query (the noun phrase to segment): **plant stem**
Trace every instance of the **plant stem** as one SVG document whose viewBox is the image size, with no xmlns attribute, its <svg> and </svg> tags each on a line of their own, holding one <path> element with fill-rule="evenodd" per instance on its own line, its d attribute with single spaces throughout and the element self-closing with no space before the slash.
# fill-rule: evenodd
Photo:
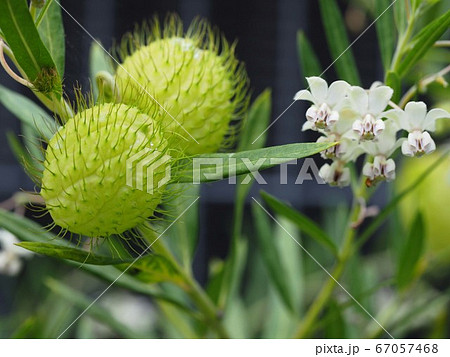
<svg viewBox="0 0 450 357">
<path fill-rule="evenodd" d="M 331 275 L 322 288 L 317 298 L 310 307 L 305 317 L 298 326 L 295 338 L 305 338 L 309 337 L 320 314 L 327 304 L 337 284 L 338 279 L 341 277 L 345 269 L 346 265 L 354 250 L 353 245 L 357 228 L 352 228 L 352 223 L 358 220 L 359 214 L 361 208 L 359 202 L 361 198 L 365 199 L 366 187 L 363 179 L 361 181 L 358 189 L 354 190 L 354 196 L 352 208 L 347 224 L 347 228 L 344 234 L 344 238 L 342 247 L 338 261 L 330 275 Z"/>
<path fill-rule="evenodd" d="M 405 33 L 400 36 L 393 58 L 391 67 L 391 71 L 398 73 L 397 69 L 400 64 L 405 47 L 409 40 L 412 34 L 414 28 L 416 16 L 417 15 L 413 12 L 408 22 L 408 24 Z"/>
<path fill-rule="evenodd" d="M 343 248 L 338 261 L 335 267 L 331 273 L 331 276 L 322 288 L 317 298 L 311 306 L 308 311 L 305 318 L 298 327 L 294 338 L 307 338 L 309 335 L 319 315 L 328 302 L 337 283 L 337 281 L 341 276 L 347 263 L 352 251 L 352 245 L 355 235 L 355 229 L 350 226 L 352 222 L 358 218 L 359 212 L 358 204 L 354 204 L 353 206 L 344 240 Z"/>
<path fill-rule="evenodd" d="M 447 66 L 440 71 L 434 74 L 424 78 L 420 80 L 418 84 L 411 87 L 405 94 L 401 100 L 399 104 L 400 107 L 403 108 L 417 92 L 424 89 L 429 85 L 434 82 L 438 80 L 450 72 L 450 65 Z"/>
<path fill-rule="evenodd" d="M 163 256 L 171 262 L 183 279 L 184 284 L 180 286 L 183 288 L 204 315 L 208 324 L 209 322 L 220 338 L 230 338 L 229 334 L 226 330 L 221 321 L 219 312 L 214 304 L 205 292 L 195 280 L 190 273 L 185 271 L 160 239 L 152 241 L 152 249 L 159 254 Z M 147 227 L 146 232 L 152 229 Z"/>
</svg>

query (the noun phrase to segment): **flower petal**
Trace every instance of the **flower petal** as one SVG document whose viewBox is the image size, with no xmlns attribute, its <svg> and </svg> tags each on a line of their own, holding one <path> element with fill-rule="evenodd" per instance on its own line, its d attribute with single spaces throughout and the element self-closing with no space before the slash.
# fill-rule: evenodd
<svg viewBox="0 0 450 357">
<path fill-rule="evenodd" d="M 405 111 L 407 122 L 406 127 L 405 129 L 409 131 L 418 130 L 422 131 L 424 124 L 427 112 L 427 105 L 423 102 L 410 102 L 405 106 Z"/>
<path fill-rule="evenodd" d="M 349 89 L 349 93 L 348 93 L 350 100 L 351 100 L 353 109 L 357 112 L 363 117 L 366 113 L 367 115 L 369 101 L 367 92 L 363 89 L 363 88 L 354 86 Z"/>
<path fill-rule="evenodd" d="M 341 102 L 347 94 L 347 92 L 350 87 L 350 86 L 347 82 L 340 80 L 341 81 L 336 81 L 331 84 L 328 90 L 328 93 L 326 98 L 326 102 L 329 106 L 333 106 Z"/>
<path fill-rule="evenodd" d="M 380 86 L 369 91 L 369 112 L 376 117 L 387 107 L 388 103 L 391 98 L 393 94 L 393 90 L 389 87 L 385 86 Z"/>
<path fill-rule="evenodd" d="M 303 124 L 302 129 L 302 131 L 312 130 L 316 130 L 315 129 L 314 123 L 310 122 L 311 121 L 307 121 Z"/>
<path fill-rule="evenodd" d="M 450 114 L 446 110 L 437 108 L 438 109 L 433 109 L 427 114 L 425 119 L 424 124 L 423 130 L 434 131 L 435 129 L 435 124 L 437 119 L 450 118 Z"/>
<path fill-rule="evenodd" d="M 294 100 L 304 100 L 309 101 L 314 103 L 315 101 L 311 93 L 307 90 L 301 90 L 297 92 L 294 97 Z"/>
<path fill-rule="evenodd" d="M 326 103 L 325 102 L 328 91 L 328 86 L 327 82 L 323 79 L 319 77 L 310 77 L 306 78 L 309 85 L 309 88 L 313 97 L 314 97 L 318 104 Z"/>
<path fill-rule="evenodd" d="M 392 109 L 380 114 L 379 118 L 385 118 L 390 119 L 390 123 L 396 128 L 396 130 L 402 129 L 407 130 L 408 125 L 407 124 L 406 116 L 403 110 L 399 109 Z"/>
</svg>

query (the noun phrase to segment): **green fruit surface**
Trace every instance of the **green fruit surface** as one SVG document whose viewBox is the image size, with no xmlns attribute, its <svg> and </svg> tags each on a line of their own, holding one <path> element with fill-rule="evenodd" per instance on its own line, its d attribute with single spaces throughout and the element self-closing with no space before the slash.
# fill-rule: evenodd
<svg viewBox="0 0 450 357">
<path fill-rule="evenodd" d="M 157 40 L 146 46 L 142 47 L 126 58 L 122 66 L 117 69 L 116 80 L 121 96 L 121 100 L 125 103 L 136 106 L 145 111 L 153 104 L 152 96 L 170 115 L 165 116 L 164 126 L 169 131 L 183 137 L 179 139 L 179 144 L 188 155 L 203 153 L 214 152 L 220 148 L 236 109 L 237 103 L 233 101 L 235 93 L 233 78 L 234 72 L 225 66 L 224 58 L 212 51 L 197 48 L 192 40 L 174 37 L 166 39 Z"/>
<path fill-rule="evenodd" d="M 71 232 L 93 237 L 108 236 L 112 234 L 119 234 L 134 227 L 152 215 L 161 199 L 162 189 L 155 191 L 153 195 L 126 185 L 126 160 L 145 149 L 164 150 L 164 140 L 156 129 L 151 118 L 137 109 L 120 104 L 104 104 L 82 111 L 69 120 L 54 136 L 49 142 L 46 152 L 41 194 L 55 223 Z M 165 164 L 154 170 L 154 177 L 162 177 L 165 171 Z"/>
</svg>

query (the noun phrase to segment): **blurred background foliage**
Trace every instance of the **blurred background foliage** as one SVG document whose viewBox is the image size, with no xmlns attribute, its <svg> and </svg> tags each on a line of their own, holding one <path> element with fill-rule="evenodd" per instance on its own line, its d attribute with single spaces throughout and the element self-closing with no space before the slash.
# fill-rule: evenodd
<svg viewBox="0 0 450 357">
<path fill-rule="evenodd" d="M 294 243 L 295 238 L 325 267 L 333 266 L 334 256 L 320 240 L 310 239 L 314 232 L 314 223 L 297 225 L 285 209 L 276 209 L 277 201 L 267 194 L 264 198 L 282 226 L 277 225 L 250 199 L 244 200 L 245 192 L 238 192 L 238 213 L 243 219 L 243 237 L 231 241 L 234 192 L 222 182 L 202 187 L 198 214 L 186 218 L 190 223 L 190 235 L 179 234 L 186 226 L 175 227 L 166 237 L 175 251 L 182 239 L 196 239 L 188 248 L 194 256 L 194 273 L 214 302 L 226 311 L 224 323 L 234 337 L 286 337 L 294 334 L 299 319 L 315 299 L 326 277 L 321 268 Z M 450 336 L 449 272 L 450 214 L 450 168 L 448 160 L 423 181 L 412 194 L 390 213 L 388 221 L 352 257 L 340 283 L 395 337 L 446 338 Z M 210 1 L 179 1 L 104 2 L 61 3 L 108 47 L 135 24 L 157 13 L 178 12 L 186 24 L 196 15 L 202 15 L 221 28 L 229 39 L 238 38 L 237 56 L 246 62 L 254 93 L 252 100 L 264 108 L 268 120 L 276 117 L 290 104 L 293 93 L 304 86 L 303 78 L 314 73 L 306 73 L 305 68 L 325 69 L 335 57 L 327 45 L 318 1 L 227 1 L 225 5 Z M 102 270 L 95 266 L 64 263 L 35 254 L 26 259 L 19 274 L 12 277 L 0 275 L 0 338 L 53 338 L 59 336 L 86 307 L 108 286 L 116 271 Z M 124 277 L 81 317 L 64 337 L 87 338 L 112 337 L 187 337 L 210 336 L 197 319 L 184 312 L 190 306 L 187 297 L 178 289 L 164 283 L 155 289 L 134 279 Z M 319 226 L 334 246 L 338 246 L 347 221 L 351 195 L 349 191 L 328 188 L 309 183 L 299 187 L 292 184 L 280 186 L 274 184 L 277 171 L 269 170 L 266 175 L 269 186 L 252 188 L 251 196 L 261 188 L 290 203 Z M 320 319 L 313 327 L 312 336 L 330 338 L 381 337 L 385 332 L 338 287 Z M 92 55 L 91 39 L 64 14 L 67 50 L 65 88 L 71 95 L 71 87 L 78 80 L 85 87 L 89 82 L 89 64 L 85 59 Z M 383 80 L 383 64 L 374 25 L 352 47 L 356 64 L 349 76 L 359 73 L 362 84 L 367 87 L 375 80 Z M 338 1 L 350 42 L 357 38 L 377 16 L 376 0 Z M 416 180 L 439 157 L 437 153 L 419 160 L 404 160 L 395 185 L 383 185 L 372 201 L 381 206 Z M 267 145 L 316 140 L 314 134 L 300 132 L 304 108 L 295 105 L 269 133 Z M 21 188 L 31 189 L 32 185 L 15 165 L 4 134 L 1 139 L 2 201 Z M 450 63 L 449 47 L 431 49 L 403 79 L 404 90 Z M 449 88 L 438 82 L 417 93 L 416 99 L 450 110 Z M 234 256 L 237 278 L 227 294 L 229 301 L 224 301 L 222 287 L 229 251 Z M 419 18 L 422 27 L 450 8 L 450 0 L 440 0 Z M 2 109 L 0 119 L 5 132 L 9 130 L 20 131 L 19 122 Z M 440 127 L 438 144 L 443 152 L 449 137 L 449 124 Z M 339 78 L 337 65 L 323 76 L 329 81 Z M 0 82 L 11 89 L 15 86 L 2 74 Z M 408 276 L 406 287 L 396 281 L 399 276 Z M 24 216 L 36 220 L 32 211 L 26 208 Z M 2 214 L 3 227 L 12 217 Z M 304 56 L 305 47 L 316 55 Z M 416 251 L 419 256 L 415 259 L 406 253 Z M 450 40 L 448 32 L 442 40 Z"/>
</svg>

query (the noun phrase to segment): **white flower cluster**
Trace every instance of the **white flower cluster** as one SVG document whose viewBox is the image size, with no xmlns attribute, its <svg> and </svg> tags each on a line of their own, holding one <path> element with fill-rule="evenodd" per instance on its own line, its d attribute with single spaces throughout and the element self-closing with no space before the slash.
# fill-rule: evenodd
<svg viewBox="0 0 450 357">
<path fill-rule="evenodd" d="M 322 153 L 323 158 L 331 159 L 332 163 L 323 165 L 319 173 L 324 180 L 331 185 L 346 186 L 350 184 L 350 171 L 347 165 L 350 161 L 354 161 L 362 154 L 369 154 L 370 158 L 363 168 L 363 173 L 367 178 L 366 182 L 371 185 L 383 180 L 390 181 L 395 178 L 395 161 L 390 157 L 397 148 L 401 146 L 402 153 L 407 156 L 419 156 L 430 153 L 437 148 L 429 133 L 435 130 L 435 123 L 437 119 L 450 118 L 450 114 L 442 109 L 433 109 L 427 113 L 427 105 L 423 102 L 410 102 L 406 105 L 404 110 L 397 108 L 387 110 L 393 93 L 393 89 L 378 82 L 373 84 L 369 90 L 356 86 L 352 86 L 344 81 L 337 81 L 328 86 L 327 82 L 319 77 L 308 77 L 309 90 L 301 90 L 295 95 L 294 100 L 305 100 L 313 103 L 306 113 L 306 121 L 303 126 L 303 130 L 314 130 L 323 134 L 317 142 L 340 142 Z M 398 133 L 403 130 L 408 132 L 407 138 L 398 138 Z"/>
</svg>

